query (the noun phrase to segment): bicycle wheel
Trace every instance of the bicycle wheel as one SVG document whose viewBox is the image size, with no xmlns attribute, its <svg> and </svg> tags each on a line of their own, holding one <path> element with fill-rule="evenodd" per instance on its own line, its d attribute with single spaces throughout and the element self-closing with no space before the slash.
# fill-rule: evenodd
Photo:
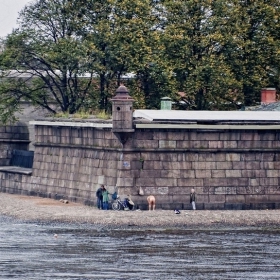
<svg viewBox="0 0 280 280">
<path fill-rule="evenodd" d="M 115 210 L 120 210 L 120 206 L 118 202 L 116 201 L 117 202 L 113 202 L 112 205 L 112 209 Z"/>
</svg>

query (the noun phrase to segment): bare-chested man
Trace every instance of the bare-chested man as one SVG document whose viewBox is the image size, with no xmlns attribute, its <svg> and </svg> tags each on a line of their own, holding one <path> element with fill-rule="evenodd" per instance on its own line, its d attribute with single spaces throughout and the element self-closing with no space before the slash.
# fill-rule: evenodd
<svg viewBox="0 0 280 280">
<path fill-rule="evenodd" d="M 155 197 L 153 195 L 149 195 L 147 198 L 147 199 L 149 206 L 149 212 L 151 210 L 155 210 Z"/>
</svg>

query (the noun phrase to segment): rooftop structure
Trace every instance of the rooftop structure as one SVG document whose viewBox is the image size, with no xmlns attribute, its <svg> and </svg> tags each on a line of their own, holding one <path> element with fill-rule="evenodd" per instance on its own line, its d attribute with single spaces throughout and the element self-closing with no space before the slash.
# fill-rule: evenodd
<svg viewBox="0 0 280 280">
<path fill-rule="evenodd" d="M 280 102 L 272 102 L 274 103 L 264 104 L 260 104 L 262 105 L 247 108 L 246 110 L 251 111 L 280 111 Z"/>
<path fill-rule="evenodd" d="M 169 123 L 192 124 L 255 124 L 280 124 L 280 116 L 279 112 L 263 111 L 200 111 L 158 110 L 135 110 L 134 115 L 135 120 L 142 121 L 157 123 Z"/>
</svg>

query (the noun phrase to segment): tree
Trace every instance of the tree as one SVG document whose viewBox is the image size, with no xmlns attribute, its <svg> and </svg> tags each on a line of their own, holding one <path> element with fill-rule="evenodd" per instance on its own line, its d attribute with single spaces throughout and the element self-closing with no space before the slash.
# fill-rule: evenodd
<svg viewBox="0 0 280 280">
<path fill-rule="evenodd" d="M 225 47 L 226 59 L 232 70 L 236 78 L 242 85 L 242 89 L 244 96 L 244 102 L 245 106 L 253 105 L 260 100 L 260 89 L 264 87 L 277 85 L 277 80 L 279 84 L 279 77 L 277 74 L 279 67 L 279 46 L 280 39 L 279 35 L 280 25 L 280 6 L 279 1 L 271 0 L 262 1 L 260 0 L 235 0 L 233 1 L 228 1 L 228 5 L 227 14 L 230 19 L 231 33 L 231 39 Z"/>
<path fill-rule="evenodd" d="M 123 75 L 133 73 L 139 87 L 140 99 L 144 93 L 145 107 L 154 107 L 160 96 L 168 92 L 168 82 L 166 73 L 160 66 L 157 53 L 159 49 L 159 32 L 157 28 L 159 20 L 159 13 L 157 9 L 157 1 L 143 0 L 127 0 L 123 1 L 107 0 L 63 0 L 55 1 L 38 0 L 23 10 L 20 15 L 20 29 L 15 31 L 6 39 L 6 49 L 2 55 L 2 63 L 8 69 L 15 69 L 20 73 L 28 73 L 32 76 L 27 83 L 21 79 L 22 88 L 12 86 L 12 82 L 5 85 L 6 94 L 12 93 L 16 101 L 23 97 L 53 112 L 57 111 L 50 105 L 54 102 L 63 111 L 74 113 L 86 104 L 98 104 L 99 108 L 107 110 L 110 106 L 109 100 L 115 92 L 116 87 L 123 81 Z M 89 78 L 80 78 L 86 73 Z M 153 63 L 157 67 L 150 67 Z"/>
<path fill-rule="evenodd" d="M 279 48 L 280 44 L 279 1 L 273 0 L 192 0 L 188 1 L 176 0 L 35 0 L 20 13 L 20 27 L 6 38 L 3 51 L 0 55 L 1 77 L 0 92 L 1 96 L 0 105 L 2 119 L 6 119 L 17 109 L 20 100 L 25 99 L 45 108 L 53 113 L 59 110 L 71 113 L 90 106 L 106 110 L 110 108 L 110 100 L 119 84 L 124 82 L 129 84 L 131 93 L 136 100 L 136 107 L 153 108 L 159 107 L 161 97 L 166 96 L 179 100 L 178 92 L 183 92 L 184 109 L 206 110 L 235 109 L 243 105 L 250 105 L 258 100 L 260 88 L 266 86 L 279 86 Z M 134 78 L 127 81 L 122 77 L 127 74 Z"/>
<path fill-rule="evenodd" d="M 20 14 L 20 28 L 8 36 L 5 41 L 5 48 L 1 55 L 0 60 L 2 68 L 2 73 L 1 94 L 4 107 L 11 113 L 13 108 L 5 105 L 12 105 L 17 104 L 23 98 L 45 108 L 53 113 L 56 112 L 56 108 L 52 105 L 54 103 L 64 112 L 74 113 L 84 106 L 85 101 L 88 96 L 93 94 L 92 88 L 94 72 L 92 66 L 94 59 L 92 52 L 93 47 L 91 42 L 80 35 L 80 31 L 79 10 L 75 10 L 74 1 L 64 0 L 40 0 L 31 5 L 26 7 Z M 23 74 L 30 76 L 26 79 L 21 79 Z"/>
<path fill-rule="evenodd" d="M 143 107 L 150 109 L 159 107 L 161 97 L 172 94 L 172 81 L 170 77 L 172 73 L 168 67 L 160 54 L 163 49 L 161 41 L 161 31 L 160 27 L 163 8 L 159 3 L 161 1 L 155 1 L 145 0 L 139 1 L 123 0 L 117 2 L 115 9 L 116 22 L 118 27 L 115 31 L 115 42 L 117 42 L 121 51 L 116 58 L 118 62 L 117 64 L 113 61 L 112 65 L 116 65 L 120 64 L 124 66 L 122 69 L 135 74 L 135 81 L 138 86 L 136 90 L 141 93 L 139 97 L 143 102 Z"/>
<path fill-rule="evenodd" d="M 160 47 L 158 26 L 159 22 L 159 13 L 157 5 L 157 1 L 143 0 L 127 0 L 117 1 L 108 0 L 104 1 L 88 1 L 86 5 L 86 10 L 92 10 L 97 11 L 93 14 L 85 13 L 84 18 L 87 23 L 88 28 L 83 31 L 85 36 L 90 39 L 95 47 L 98 54 L 95 65 L 95 70 L 100 79 L 100 108 L 106 109 L 108 105 L 108 99 L 115 93 L 111 91 L 113 85 L 118 86 L 123 80 L 122 78 L 126 73 L 133 74 L 135 81 L 132 93 L 138 99 L 144 100 L 144 102 L 136 102 L 149 108 L 161 94 L 165 94 L 162 87 L 162 82 L 158 83 L 158 77 L 163 77 L 162 71 L 159 67 L 160 63 L 158 53 Z M 97 5 L 99 2 L 99 6 L 93 9 L 93 5 Z M 151 67 L 151 65 L 157 65 L 157 67 Z M 164 83 L 167 84 L 166 78 Z"/>
<path fill-rule="evenodd" d="M 225 1 L 218 1 L 198 0 L 184 1 L 177 0 L 173 1 L 164 1 L 166 9 L 164 26 L 163 41 L 165 48 L 164 57 L 168 59 L 169 63 L 173 67 L 174 75 L 179 91 L 185 92 L 188 102 L 186 102 L 188 109 L 204 110 L 207 109 L 236 108 L 236 104 L 240 101 L 240 93 L 241 85 L 235 78 L 233 71 L 227 63 L 225 58 L 224 47 L 230 39 L 230 35 L 227 29 L 229 20 L 225 15 L 227 8 Z"/>
</svg>

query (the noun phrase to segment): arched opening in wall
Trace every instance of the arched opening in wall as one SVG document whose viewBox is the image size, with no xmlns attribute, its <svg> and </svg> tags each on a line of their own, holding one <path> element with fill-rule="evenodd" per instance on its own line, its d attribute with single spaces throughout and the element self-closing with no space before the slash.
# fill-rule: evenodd
<svg viewBox="0 0 280 280">
<path fill-rule="evenodd" d="M 117 107 L 117 111 L 120 111 L 120 107 Z"/>
</svg>

